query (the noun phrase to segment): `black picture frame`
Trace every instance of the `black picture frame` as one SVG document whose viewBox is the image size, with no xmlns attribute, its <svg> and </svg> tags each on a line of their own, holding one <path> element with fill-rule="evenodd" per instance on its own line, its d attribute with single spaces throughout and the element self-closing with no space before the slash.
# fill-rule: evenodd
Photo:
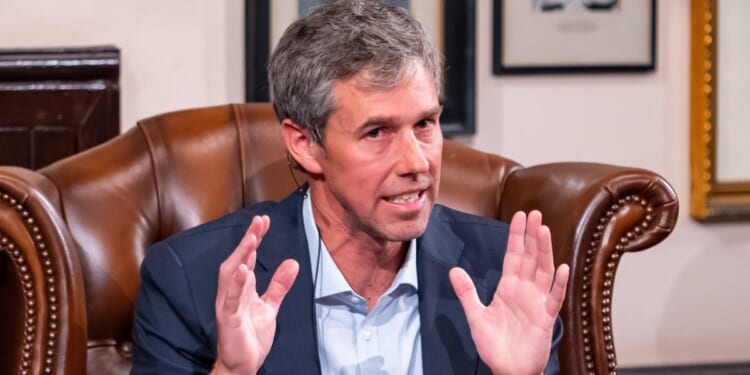
<svg viewBox="0 0 750 375">
<path fill-rule="evenodd" d="M 620 62 L 566 64 L 544 63 L 515 64 L 506 62 L 507 46 L 503 43 L 506 32 L 505 28 L 507 24 L 505 17 L 510 16 L 506 14 L 504 5 L 513 1 L 493 0 L 493 74 L 499 75 L 546 74 L 597 73 L 639 73 L 655 71 L 656 66 L 657 0 L 643 0 L 645 5 L 649 7 L 650 15 L 647 20 L 650 27 L 650 36 L 644 42 L 648 44 L 643 55 L 644 61 L 635 63 L 631 62 Z M 626 0 L 618 0 L 622 3 Z"/>
<path fill-rule="evenodd" d="M 476 129 L 475 120 L 475 79 L 476 75 L 475 68 L 475 18 L 476 0 L 443 0 L 444 30 L 444 73 L 445 79 L 441 101 L 443 108 L 441 119 L 441 127 L 446 137 L 474 134 Z M 269 0 L 245 0 L 245 97 L 247 102 L 266 102 L 270 100 L 266 66 L 270 51 L 270 7 Z"/>
</svg>

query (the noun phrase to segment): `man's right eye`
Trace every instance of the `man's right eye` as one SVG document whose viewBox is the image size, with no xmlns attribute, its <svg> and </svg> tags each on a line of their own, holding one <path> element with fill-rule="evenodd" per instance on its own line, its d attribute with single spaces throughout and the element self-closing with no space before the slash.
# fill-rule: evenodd
<svg viewBox="0 0 750 375">
<path fill-rule="evenodd" d="M 366 136 L 370 138 L 375 138 L 379 137 L 382 133 L 382 128 L 373 128 L 366 133 Z"/>
</svg>

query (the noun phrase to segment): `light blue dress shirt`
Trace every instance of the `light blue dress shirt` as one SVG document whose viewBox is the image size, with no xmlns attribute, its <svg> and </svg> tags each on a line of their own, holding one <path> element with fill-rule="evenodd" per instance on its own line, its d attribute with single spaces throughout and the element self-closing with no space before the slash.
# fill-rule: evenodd
<svg viewBox="0 0 750 375">
<path fill-rule="evenodd" d="M 320 237 L 314 220 L 309 189 L 303 203 L 303 221 L 309 248 L 314 286 L 318 349 L 322 373 L 341 375 L 399 374 L 422 375 L 422 358 L 416 258 L 416 239 L 411 240 L 405 261 L 388 290 L 380 297 L 372 311 L 368 311 L 366 300 L 353 291 L 333 260 Z"/>
</svg>

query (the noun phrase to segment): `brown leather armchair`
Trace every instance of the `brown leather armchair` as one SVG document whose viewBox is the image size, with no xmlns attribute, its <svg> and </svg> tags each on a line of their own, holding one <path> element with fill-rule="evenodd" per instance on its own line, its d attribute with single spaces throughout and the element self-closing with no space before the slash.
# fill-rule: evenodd
<svg viewBox="0 0 750 375">
<path fill-rule="evenodd" d="M 36 171 L 13 167 L 0 167 L 0 302 L 0 373 L 122 374 L 130 369 L 133 302 L 139 284 L 138 267 L 150 245 L 174 233 L 261 200 L 281 199 L 296 187 L 288 169 L 280 130 L 269 103 L 228 105 L 169 113 L 143 120 L 135 128 L 105 144 Z M 616 361 L 612 330 L 611 299 L 618 262 L 623 253 L 644 250 L 661 241 L 673 230 L 679 206 L 674 191 L 663 178 L 647 170 L 588 163 L 561 163 L 524 167 L 513 161 L 446 140 L 439 202 L 473 213 L 507 221 L 516 210 L 540 209 L 553 234 L 556 262 L 571 264 L 569 291 L 562 313 L 566 332 L 559 353 L 564 374 L 615 373 Z"/>
</svg>

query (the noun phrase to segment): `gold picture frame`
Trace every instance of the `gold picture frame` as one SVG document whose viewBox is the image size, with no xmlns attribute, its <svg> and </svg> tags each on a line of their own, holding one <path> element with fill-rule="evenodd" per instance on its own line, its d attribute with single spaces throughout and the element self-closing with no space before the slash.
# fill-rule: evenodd
<svg viewBox="0 0 750 375">
<path fill-rule="evenodd" d="M 737 165 L 743 168 L 750 162 L 742 157 L 723 157 L 717 139 L 722 136 L 725 142 L 729 138 L 726 132 L 719 133 L 720 125 L 724 131 L 730 126 L 727 119 L 721 123 L 721 117 L 718 89 L 729 82 L 720 79 L 718 51 L 719 37 L 717 7 L 720 0 L 692 0 L 691 41 L 691 88 L 690 115 L 691 119 L 690 144 L 691 180 L 691 216 L 700 221 L 737 221 L 750 219 L 750 177 L 742 176 L 728 179 L 720 176 L 719 168 L 727 169 L 730 163 L 742 163 Z M 725 40 L 723 53 L 733 45 Z M 722 102 L 729 98 L 723 95 Z M 724 58 L 724 63 L 728 62 L 730 58 Z M 732 127 L 736 126 L 737 121 L 733 121 Z M 750 121 L 745 117 L 742 122 Z"/>
</svg>

